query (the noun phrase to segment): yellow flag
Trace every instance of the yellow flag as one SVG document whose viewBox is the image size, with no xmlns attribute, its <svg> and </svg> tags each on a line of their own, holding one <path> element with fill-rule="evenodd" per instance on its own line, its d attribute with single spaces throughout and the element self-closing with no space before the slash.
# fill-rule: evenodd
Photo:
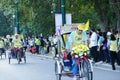
<svg viewBox="0 0 120 80">
<path fill-rule="evenodd" d="M 84 26 L 83 28 L 85 28 L 83 30 L 85 31 L 89 29 L 89 19 Z"/>
</svg>

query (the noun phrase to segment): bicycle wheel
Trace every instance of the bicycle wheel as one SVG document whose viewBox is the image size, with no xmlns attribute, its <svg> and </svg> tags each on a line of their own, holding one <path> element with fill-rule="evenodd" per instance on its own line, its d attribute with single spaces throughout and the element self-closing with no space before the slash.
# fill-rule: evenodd
<svg viewBox="0 0 120 80">
<path fill-rule="evenodd" d="M 7 50 L 3 49 L 2 53 L 5 57 L 6 60 L 6 51 Z"/>
<path fill-rule="evenodd" d="M 89 80 L 93 80 L 93 72 L 89 72 Z"/>
<path fill-rule="evenodd" d="M 2 60 L 2 50 L 0 50 L 0 55 Z"/>
<path fill-rule="evenodd" d="M 60 68 L 57 66 L 61 66 L 56 63 L 58 62 L 55 62 L 55 68 L 56 80 L 61 80 L 61 75 L 58 70 Z"/>
<path fill-rule="evenodd" d="M 11 57 L 7 58 L 9 59 L 9 63 L 10 65 L 10 61 Z"/>
<path fill-rule="evenodd" d="M 21 58 L 20 51 L 18 49 L 17 54 L 18 65 L 19 63 L 20 65 Z"/>
<path fill-rule="evenodd" d="M 12 52 L 8 53 L 8 55 L 9 65 L 11 62 L 11 53 Z"/>
<path fill-rule="evenodd" d="M 26 56 L 24 52 L 23 56 L 24 54 L 24 63 L 26 63 Z"/>
<path fill-rule="evenodd" d="M 79 68 L 79 75 L 81 79 L 79 80 L 90 80 L 89 77 L 89 71 L 88 66 L 88 62 L 87 62 L 84 60 L 83 59 L 80 63 Z"/>
<path fill-rule="evenodd" d="M 89 80 L 93 80 L 93 75 L 92 64 L 93 63 L 89 62 L 88 63 L 89 75 Z"/>
</svg>

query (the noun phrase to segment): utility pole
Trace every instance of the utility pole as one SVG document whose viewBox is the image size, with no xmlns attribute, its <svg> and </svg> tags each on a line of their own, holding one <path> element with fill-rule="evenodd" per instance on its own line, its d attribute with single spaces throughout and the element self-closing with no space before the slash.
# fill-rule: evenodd
<svg viewBox="0 0 120 80">
<path fill-rule="evenodd" d="M 15 32 L 19 34 L 19 23 L 18 10 L 18 2 L 16 2 L 16 29 L 17 31 Z"/>
<path fill-rule="evenodd" d="M 15 22 L 15 33 L 18 34 L 19 34 L 19 18 L 18 7 L 19 3 L 18 5 L 19 1 L 20 0 L 13 0 L 15 4 L 16 8 L 16 14 L 15 19 L 16 17 Z"/>
<path fill-rule="evenodd" d="M 65 0 L 61 0 L 61 7 L 62 19 L 62 25 L 63 27 L 65 23 L 66 25 L 66 19 L 65 6 Z"/>
</svg>

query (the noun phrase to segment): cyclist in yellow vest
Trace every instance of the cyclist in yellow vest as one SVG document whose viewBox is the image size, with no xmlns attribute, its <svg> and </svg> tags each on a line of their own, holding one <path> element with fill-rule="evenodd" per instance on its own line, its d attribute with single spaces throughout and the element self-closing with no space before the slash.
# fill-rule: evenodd
<svg viewBox="0 0 120 80">
<path fill-rule="evenodd" d="M 15 34 L 15 37 L 13 39 L 13 44 L 14 48 L 21 48 L 22 46 L 22 44 L 20 38 L 18 34 Z"/>
<path fill-rule="evenodd" d="M 18 34 L 15 34 L 13 39 L 12 46 L 12 48 L 13 46 L 12 51 L 14 51 L 15 58 L 16 56 L 17 58 L 17 53 L 16 55 L 17 50 L 20 50 L 21 56 L 23 51 L 22 48 L 22 43 Z M 21 57 L 20 60 L 21 62 Z"/>
</svg>

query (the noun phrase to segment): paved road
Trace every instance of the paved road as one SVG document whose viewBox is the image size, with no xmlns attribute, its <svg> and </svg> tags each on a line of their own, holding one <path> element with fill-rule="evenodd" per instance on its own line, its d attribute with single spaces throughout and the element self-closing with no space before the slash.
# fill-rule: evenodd
<svg viewBox="0 0 120 80">
<path fill-rule="evenodd" d="M 17 60 L 14 60 L 14 58 L 11 62 L 11 64 L 8 64 L 8 59 L 4 59 L 0 60 L 0 80 L 57 80 L 55 79 L 54 68 L 54 62 L 53 60 L 48 58 L 40 57 L 33 55 L 27 55 L 27 63 L 25 64 L 22 62 L 21 64 L 17 64 Z M 94 68 L 94 80 L 120 80 L 120 72 L 108 71 L 96 68 Z M 65 76 L 64 77 L 63 75 L 62 80 L 71 80 L 73 79 Z"/>
</svg>

